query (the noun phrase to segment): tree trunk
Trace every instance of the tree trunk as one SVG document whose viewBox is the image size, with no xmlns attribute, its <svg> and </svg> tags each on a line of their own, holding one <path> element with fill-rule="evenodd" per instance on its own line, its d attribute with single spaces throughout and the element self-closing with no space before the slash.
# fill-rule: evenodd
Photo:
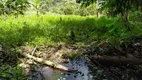
<svg viewBox="0 0 142 80">
<path fill-rule="evenodd" d="M 6 6 L 4 4 L 4 12 L 3 10 L 4 20 L 8 19 L 7 18 L 6 11 Z"/>
<path fill-rule="evenodd" d="M 142 4 L 141 6 L 141 12 L 140 10 L 141 20 L 142 18 Z"/>
<path fill-rule="evenodd" d="M 99 18 L 99 12 L 97 10 L 97 18 Z"/>
<path fill-rule="evenodd" d="M 123 13 L 122 11 L 121 16 L 122 20 L 126 21 L 127 23 L 129 20 L 129 12 L 125 12 Z"/>
<path fill-rule="evenodd" d="M 91 60 L 95 62 L 99 62 L 101 64 L 108 66 L 125 66 L 129 64 L 135 65 L 139 65 L 142 64 L 142 59 L 135 58 L 131 57 L 130 59 L 128 56 L 128 58 L 121 56 L 99 56 L 95 55 L 89 58 L 91 59 Z"/>
<path fill-rule="evenodd" d="M 37 10 L 36 15 L 39 16 L 39 10 Z"/>
<path fill-rule="evenodd" d="M 129 12 L 128 11 L 126 12 L 122 12 L 121 14 L 121 18 L 124 22 L 124 24 L 127 29 L 127 31 L 131 31 L 130 27 L 128 26 L 130 26 L 129 23 L 130 25 L 129 20 Z"/>
<path fill-rule="evenodd" d="M 35 5 L 36 11 L 36 15 L 39 16 L 39 10 L 38 5 Z"/>
</svg>

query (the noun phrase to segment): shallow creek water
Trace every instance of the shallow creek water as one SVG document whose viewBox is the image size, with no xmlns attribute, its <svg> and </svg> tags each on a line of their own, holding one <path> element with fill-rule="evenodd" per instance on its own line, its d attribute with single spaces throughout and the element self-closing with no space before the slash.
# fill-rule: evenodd
<svg viewBox="0 0 142 80">
<path fill-rule="evenodd" d="M 67 67 L 78 71 L 70 72 L 65 72 L 57 70 L 53 70 L 52 79 L 53 80 L 93 80 L 92 77 L 91 71 L 88 66 L 84 58 L 80 58 L 80 59 L 73 60 L 68 63 L 62 65 L 68 66 Z M 34 75 L 33 79 L 36 80 L 43 80 L 42 77 L 43 79 L 43 75 L 40 73 L 34 73 L 36 74 L 32 74 Z M 40 70 L 45 67 L 39 67 L 35 69 Z"/>
</svg>

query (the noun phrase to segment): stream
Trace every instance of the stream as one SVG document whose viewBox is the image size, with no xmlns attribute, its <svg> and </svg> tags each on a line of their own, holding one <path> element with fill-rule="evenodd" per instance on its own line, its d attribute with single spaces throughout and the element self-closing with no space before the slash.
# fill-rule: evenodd
<svg viewBox="0 0 142 80">
<path fill-rule="evenodd" d="M 84 58 L 79 58 L 81 59 L 76 59 L 71 61 L 68 63 L 64 63 L 63 65 L 67 66 L 69 68 L 76 70 L 76 71 L 71 72 L 67 72 L 56 70 L 50 68 L 51 70 L 49 71 L 52 71 L 52 80 L 93 80 L 93 76 L 90 69 L 89 68 Z M 31 80 L 48 80 L 50 79 L 46 79 L 44 78 L 42 73 L 38 72 L 37 72 L 35 73 L 34 73 L 32 78 L 34 78 Z M 38 70 L 41 70 L 45 67 L 41 66 L 43 67 L 38 67 L 34 69 Z"/>
</svg>

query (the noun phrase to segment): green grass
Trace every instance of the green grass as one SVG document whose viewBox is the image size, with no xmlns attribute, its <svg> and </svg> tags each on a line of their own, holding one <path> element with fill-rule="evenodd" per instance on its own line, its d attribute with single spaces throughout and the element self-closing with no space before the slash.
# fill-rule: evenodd
<svg viewBox="0 0 142 80">
<path fill-rule="evenodd" d="M 19 16 L 18 18 L 10 17 L 9 16 L 7 20 L 0 20 L 0 44 L 8 46 L 12 46 L 29 45 L 53 45 L 58 42 L 62 42 L 64 43 L 71 44 L 84 45 L 89 44 L 94 41 L 98 41 L 106 39 L 113 40 L 115 40 L 114 41 L 118 39 L 121 40 L 128 39 L 126 38 L 130 37 L 130 33 L 126 31 L 127 29 L 119 17 L 114 18 L 102 17 L 98 19 L 98 18 L 92 16 L 92 17 L 71 16 L 49 16 L 45 15 L 43 16 L 38 17 L 34 16 Z M 137 32 L 136 30 L 134 33 Z"/>
<path fill-rule="evenodd" d="M 142 36 L 142 31 L 141 22 L 139 21 L 131 21 L 129 25 L 131 31 L 128 31 L 128 29 L 123 22 L 120 17 L 116 17 L 112 18 L 106 17 L 97 18 L 92 16 L 85 17 L 69 15 L 69 16 L 62 15 L 54 16 L 50 16 L 46 15 L 38 17 L 30 15 L 31 16 L 20 16 L 17 18 L 12 17 L 14 16 L 9 16 L 7 20 L 0 20 L 0 43 L 4 48 L 4 50 L 7 55 L 11 55 L 14 53 L 19 53 L 15 50 L 20 46 L 56 46 L 57 43 L 61 42 L 67 44 L 79 46 L 84 46 L 89 45 L 95 42 L 97 43 L 93 44 L 93 47 L 97 47 L 99 48 L 98 53 L 102 54 L 106 54 L 110 55 L 111 51 L 115 50 L 119 50 L 122 46 L 122 44 L 125 49 L 127 47 L 127 43 L 128 45 L 134 38 Z"/>
</svg>

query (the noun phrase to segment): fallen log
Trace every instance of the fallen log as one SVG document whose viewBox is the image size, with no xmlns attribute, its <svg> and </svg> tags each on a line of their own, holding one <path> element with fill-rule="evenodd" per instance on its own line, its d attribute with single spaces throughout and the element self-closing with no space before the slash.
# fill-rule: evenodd
<svg viewBox="0 0 142 80">
<path fill-rule="evenodd" d="M 90 56 L 91 61 L 96 62 L 103 65 L 110 66 L 120 66 L 133 65 L 141 65 L 142 63 L 142 59 L 136 58 L 129 58 L 121 56 L 101 56 L 95 55 L 91 57 Z"/>
<path fill-rule="evenodd" d="M 52 67 L 63 71 L 75 71 L 72 69 L 70 69 L 65 66 L 64 66 L 60 64 L 56 64 L 53 62 L 45 60 L 41 58 L 38 58 L 29 54 L 23 53 L 20 54 L 24 56 L 27 58 L 35 60 L 36 62 L 43 63 L 44 64 Z"/>
</svg>

